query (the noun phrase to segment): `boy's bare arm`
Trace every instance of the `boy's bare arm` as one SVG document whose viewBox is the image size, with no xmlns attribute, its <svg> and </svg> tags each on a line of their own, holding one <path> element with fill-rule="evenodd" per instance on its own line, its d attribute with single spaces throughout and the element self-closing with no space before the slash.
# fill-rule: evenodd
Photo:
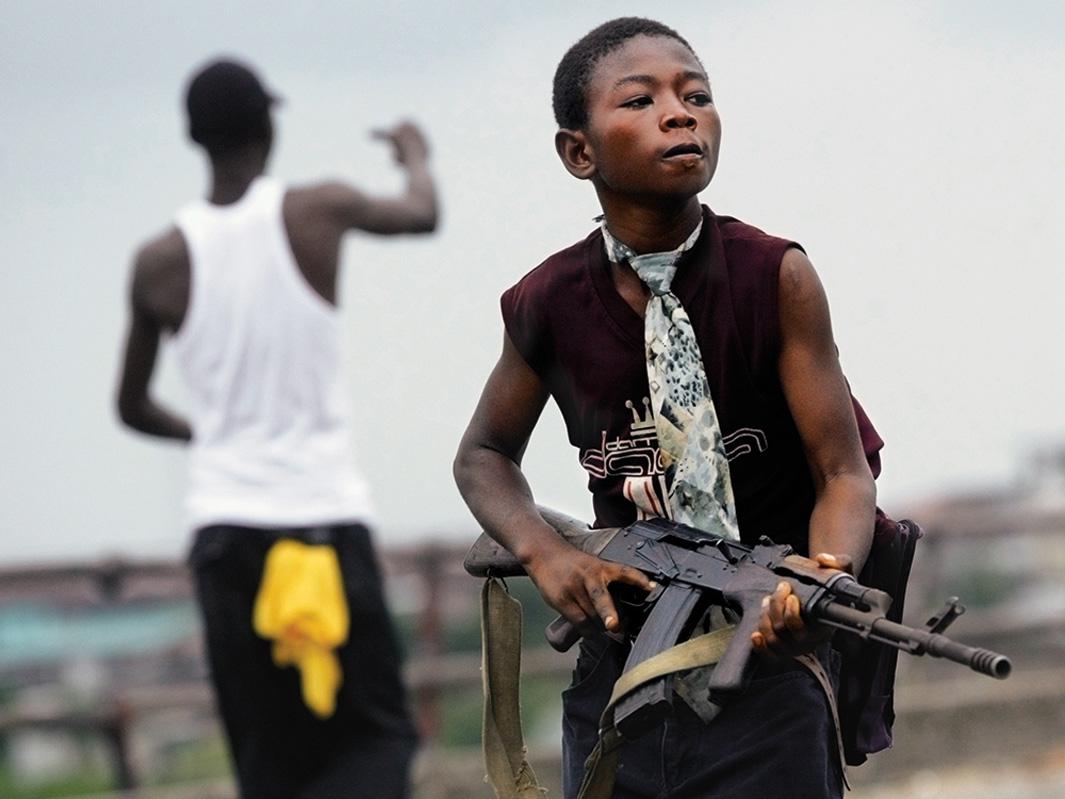
<svg viewBox="0 0 1065 799">
<path fill-rule="evenodd" d="M 119 417 L 124 424 L 133 429 L 149 435 L 185 441 L 192 440 L 191 428 L 187 422 L 158 403 L 150 396 L 149 388 L 157 358 L 159 342 L 162 334 L 162 323 L 158 314 L 152 311 L 148 299 L 152 292 L 152 283 L 162 264 L 158 261 L 166 256 L 149 246 L 139 254 L 134 266 L 130 295 L 130 321 L 116 400 Z"/>
<path fill-rule="evenodd" d="M 320 187 L 321 196 L 343 230 L 356 229 L 384 235 L 404 233 L 430 232 L 435 229 L 439 215 L 434 182 L 428 167 L 428 146 L 422 133 L 414 124 L 404 122 L 392 129 L 374 131 L 374 137 L 392 144 L 395 160 L 407 171 L 407 184 L 405 194 L 392 198 L 372 197 L 344 183 L 329 183 Z"/>
<path fill-rule="evenodd" d="M 783 257 L 780 275 L 780 316 L 782 344 L 779 369 L 783 390 L 806 452 L 817 496 L 810 522 L 810 552 L 847 557 L 856 573 L 861 570 L 872 542 L 875 508 L 875 485 L 862 449 L 849 390 L 838 361 L 826 295 L 810 260 L 800 250 L 792 249 Z"/>
<path fill-rule="evenodd" d="M 838 361 L 826 296 L 811 262 L 799 249 L 789 250 L 781 263 L 779 299 L 782 348 L 778 367 L 783 390 L 806 452 L 817 497 L 810 521 L 809 552 L 824 567 L 860 572 L 872 543 L 876 494 L 873 478 L 864 455 L 847 385 Z M 826 630 L 807 629 L 801 620 L 799 602 L 784 584 L 768 601 L 760 631 L 753 636 L 758 650 L 788 655 L 808 648 L 827 637 Z"/>
<path fill-rule="evenodd" d="M 609 583 L 620 580 L 650 590 L 648 578 L 637 570 L 604 561 L 580 552 L 565 542 L 538 514 L 533 497 L 520 466 L 527 442 L 549 395 L 538 375 L 530 368 L 507 336 L 500 358 L 487 382 L 472 419 L 462 439 L 453 469 L 458 487 L 476 519 L 489 534 L 519 558 L 546 601 L 572 623 L 586 626 L 598 620 L 609 629 L 617 628 L 617 614 L 608 590 Z"/>
</svg>

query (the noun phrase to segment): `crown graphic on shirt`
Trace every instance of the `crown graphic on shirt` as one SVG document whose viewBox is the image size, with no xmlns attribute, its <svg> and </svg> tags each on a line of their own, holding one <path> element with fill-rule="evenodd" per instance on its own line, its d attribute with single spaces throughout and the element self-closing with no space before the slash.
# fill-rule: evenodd
<svg viewBox="0 0 1065 799">
<path fill-rule="evenodd" d="M 634 435 L 638 433 L 654 433 L 656 428 L 653 413 L 650 407 L 650 399 L 647 397 L 643 397 L 643 405 L 646 412 L 642 419 L 639 412 L 631 400 L 626 400 L 625 405 L 632 411 L 633 419 L 630 429 Z"/>
</svg>

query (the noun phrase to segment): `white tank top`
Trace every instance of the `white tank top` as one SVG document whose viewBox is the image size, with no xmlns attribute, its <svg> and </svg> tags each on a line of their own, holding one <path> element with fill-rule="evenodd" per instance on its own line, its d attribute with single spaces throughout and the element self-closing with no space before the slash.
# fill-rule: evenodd
<svg viewBox="0 0 1065 799">
<path fill-rule="evenodd" d="M 176 222 L 188 248 L 191 272 L 190 304 L 174 342 L 179 365 L 191 393 L 190 482 L 187 499 L 188 518 L 194 529 L 211 524 L 227 523 L 266 527 L 302 526 L 373 519 L 367 484 L 355 468 L 350 442 L 337 310 L 314 291 L 300 271 L 291 252 L 282 217 L 283 186 L 271 178 L 258 177 L 239 201 L 223 207 L 197 200 L 179 210 Z"/>
</svg>

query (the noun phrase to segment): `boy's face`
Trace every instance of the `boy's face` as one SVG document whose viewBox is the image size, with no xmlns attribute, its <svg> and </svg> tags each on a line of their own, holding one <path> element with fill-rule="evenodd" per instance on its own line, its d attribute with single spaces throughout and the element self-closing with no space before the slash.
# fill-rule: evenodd
<svg viewBox="0 0 1065 799">
<path fill-rule="evenodd" d="M 584 135 L 590 174 L 602 200 L 610 199 L 688 199 L 707 187 L 716 169 L 721 133 L 720 119 L 714 105 L 707 76 L 692 52 L 673 38 L 641 35 L 631 39 L 601 59 L 594 69 L 587 90 L 588 121 Z"/>
</svg>

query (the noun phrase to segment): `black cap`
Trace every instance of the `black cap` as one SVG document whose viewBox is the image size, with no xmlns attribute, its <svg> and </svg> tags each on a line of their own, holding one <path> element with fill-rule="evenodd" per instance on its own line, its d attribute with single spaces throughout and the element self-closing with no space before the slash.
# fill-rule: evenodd
<svg viewBox="0 0 1065 799">
<path fill-rule="evenodd" d="M 265 89 L 258 77 L 250 67 L 235 60 L 219 59 L 208 63 L 192 77 L 187 87 L 186 98 L 190 138 L 199 143 L 242 134 L 261 121 L 264 112 L 278 101 L 277 97 Z"/>
</svg>

